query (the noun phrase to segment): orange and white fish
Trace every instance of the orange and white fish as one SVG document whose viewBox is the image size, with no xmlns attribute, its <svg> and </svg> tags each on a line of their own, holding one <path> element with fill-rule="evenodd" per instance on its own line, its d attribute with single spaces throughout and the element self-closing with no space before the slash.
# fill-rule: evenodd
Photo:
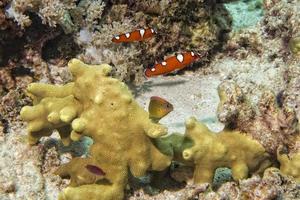
<svg viewBox="0 0 300 200">
<path fill-rule="evenodd" d="M 156 34 L 156 32 L 155 30 L 151 28 L 146 28 L 148 29 L 138 29 L 131 32 L 123 33 L 125 34 L 116 35 L 112 38 L 112 42 L 119 43 L 125 43 L 130 42 L 143 41 L 148 39 L 152 37 Z"/>
<path fill-rule="evenodd" d="M 154 121 L 158 121 L 172 111 L 173 111 L 173 105 L 166 100 L 160 97 L 156 96 L 152 96 L 150 99 L 150 101 L 148 109 L 150 118 L 154 120 Z"/>
<path fill-rule="evenodd" d="M 163 62 L 155 64 L 154 66 L 145 70 L 145 76 L 148 77 L 156 76 L 166 74 L 183 68 L 187 66 L 195 61 L 201 57 L 201 55 L 192 51 L 190 52 L 180 53 L 176 55 L 170 57 L 163 61 Z"/>
</svg>

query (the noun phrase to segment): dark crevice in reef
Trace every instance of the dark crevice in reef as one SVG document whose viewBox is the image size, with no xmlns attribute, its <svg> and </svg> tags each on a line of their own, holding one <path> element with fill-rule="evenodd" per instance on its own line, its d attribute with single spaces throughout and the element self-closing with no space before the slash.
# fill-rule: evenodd
<svg viewBox="0 0 300 200">
<path fill-rule="evenodd" d="M 2 124 L 3 128 L 3 133 L 5 134 L 9 133 L 8 132 L 9 125 L 8 120 L 4 119 L 5 118 L 0 115 L 0 124 Z"/>
<path fill-rule="evenodd" d="M 41 41 L 48 35 L 51 29 L 45 25 L 43 25 L 41 19 L 35 14 L 30 12 L 24 13 L 29 16 L 32 21 L 32 25 L 27 28 L 23 31 L 18 28 L 16 24 L 13 24 L 8 28 L 0 31 L 0 66 L 4 66 L 7 65 L 9 60 L 13 60 L 16 61 L 22 58 L 22 54 L 25 48 L 27 47 L 40 48 Z"/>
<path fill-rule="evenodd" d="M 34 74 L 31 70 L 30 68 L 26 68 L 23 66 L 18 66 L 16 67 L 12 69 L 11 68 L 11 73 L 12 77 L 15 77 L 13 78 L 20 76 L 28 75 L 33 77 L 34 75 Z"/>
<path fill-rule="evenodd" d="M 47 61 L 52 59 L 61 58 L 70 59 L 76 56 L 80 51 L 80 50 L 79 46 L 75 43 L 74 42 L 72 35 L 61 34 L 56 37 L 51 39 L 46 42 L 45 43 L 42 49 L 42 58 Z"/>
<path fill-rule="evenodd" d="M 75 56 L 79 51 L 79 47 L 75 43 L 72 36 L 63 34 L 62 28 L 52 28 L 46 25 L 42 24 L 41 18 L 35 14 L 30 12 L 24 13 L 29 16 L 32 22 L 32 25 L 28 27 L 23 31 L 18 30 L 20 34 L 16 34 L 17 26 L 15 29 L 11 28 L 0 31 L 0 66 L 6 66 L 9 60 L 13 60 L 16 62 L 24 57 L 23 53 L 26 48 L 31 48 L 38 51 L 42 53 L 42 58 L 46 60 L 56 58 L 64 58 L 69 59 Z"/>
<path fill-rule="evenodd" d="M 9 59 L 13 59 L 19 57 L 19 55 L 22 50 L 22 48 L 25 43 L 24 39 L 19 37 L 13 33 L 15 31 L 12 29 L 8 29 L 10 30 L 5 29 L 7 30 L 0 30 L 0 67 L 7 65 Z"/>
<path fill-rule="evenodd" d="M 141 189 L 147 194 L 151 195 L 155 195 L 165 190 L 172 191 L 177 191 L 184 188 L 186 185 L 186 183 L 182 182 L 175 181 L 171 176 L 172 169 L 170 168 L 174 167 L 174 163 L 172 163 L 170 167 L 163 171 L 157 172 L 159 171 L 154 171 L 148 172 L 147 176 L 136 178 L 131 174 L 129 176 L 130 189 L 126 194 L 127 197 L 134 195 L 134 191 Z M 163 180 L 165 181 L 160 181 Z"/>
</svg>

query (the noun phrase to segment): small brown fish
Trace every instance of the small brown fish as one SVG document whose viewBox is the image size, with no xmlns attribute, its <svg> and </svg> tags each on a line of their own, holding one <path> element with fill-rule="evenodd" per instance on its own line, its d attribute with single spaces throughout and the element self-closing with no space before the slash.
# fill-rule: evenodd
<svg viewBox="0 0 300 200">
<path fill-rule="evenodd" d="M 90 172 L 99 176 L 105 176 L 106 173 L 100 168 L 94 165 L 92 165 L 88 164 L 87 166 L 86 164 L 86 169 Z"/>
<path fill-rule="evenodd" d="M 156 96 L 152 96 L 150 99 L 150 101 L 148 109 L 150 117 L 151 118 L 158 121 L 159 120 L 165 116 L 172 111 L 173 111 L 173 105 L 166 100 L 160 97 Z"/>
</svg>

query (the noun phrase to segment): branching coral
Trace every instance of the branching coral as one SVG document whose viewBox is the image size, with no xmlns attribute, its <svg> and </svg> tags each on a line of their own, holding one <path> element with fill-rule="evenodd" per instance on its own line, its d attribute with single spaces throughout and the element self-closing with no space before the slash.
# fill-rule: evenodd
<svg viewBox="0 0 300 200">
<path fill-rule="evenodd" d="M 123 191 L 127 182 L 128 170 L 135 176 L 141 176 L 145 174 L 147 170 L 162 170 L 170 164 L 170 157 L 160 153 L 156 147 L 152 144 L 150 138 L 155 138 L 166 134 L 166 128 L 159 124 L 153 123 L 149 118 L 149 114 L 140 107 L 134 100 L 126 85 L 116 79 L 107 77 L 111 70 L 110 65 L 93 65 L 89 66 L 76 59 L 69 61 L 69 68 L 75 81 L 63 86 L 56 86 L 44 84 L 31 84 L 28 88 L 29 95 L 33 100 L 34 106 L 28 106 L 23 108 L 21 112 L 21 116 L 24 120 L 28 121 L 29 141 L 32 144 L 36 143 L 42 136 L 50 135 L 53 129 L 58 130 L 65 144 L 68 144 L 69 140 L 77 140 L 83 136 L 89 136 L 94 140 L 94 144 L 91 146 L 89 158 L 77 158 L 58 169 L 57 174 L 71 177 L 71 185 L 62 192 L 59 198 L 60 200 L 75 199 L 88 199 L 115 200 L 123 198 Z M 88 164 L 99 166 L 106 174 L 104 177 L 100 177 L 88 171 L 85 167 Z"/>
<path fill-rule="evenodd" d="M 191 161 L 195 164 L 194 178 L 194 182 L 199 183 L 211 182 L 215 171 L 219 167 L 228 167 L 232 169 L 232 175 L 235 180 L 239 180 L 248 177 L 248 174 L 260 170 L 260 167 L 267 167 L 268 161 L 267 162 L 268 155 L 263 147 L 256 141 L 247 136 L 246 136 L 239 132 L 231 131 L 224 131 L 218 134 L 211 132 L 204 124 L 197 122 L 195 118 L 191 118 L 186 121 L 186 136 L 196 143 L 190 148 L 185 149 L 182 153 L 184 159 Z"/>
<path fill-rule="evenodd" d="M 172 155 L 176 161 L 183 163 L 188 166 L 194 166 L 194 172 L 193 179 L 195 183 L 211 183 L 216 169 L 220 167 L 229 167 L 232 171 L 232 175 L 235 180 L 243 179 L 248 177 L 248 175 L 256 172 L 259 173 L 270 165 L 269 156 L 261 144 L 240 132 L 236 131 L 230 131 L 226 130 L 217 134 L 209 130 L 203 123 L 199 122 L 193 117 L 186 121 L 186 131 L 184 135 L 175 134 L 164 138 L 159 138 L 154 140 L 157 147 L 163 152 L 168 155 Z"/>
</svg>

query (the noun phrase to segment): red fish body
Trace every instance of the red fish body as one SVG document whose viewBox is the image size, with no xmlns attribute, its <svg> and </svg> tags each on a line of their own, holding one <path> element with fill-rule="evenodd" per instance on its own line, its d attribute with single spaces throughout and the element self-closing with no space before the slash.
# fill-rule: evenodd
<svg viewBox="0 0 300 200">
<path fill-rule="evenodd" d="M 156 64 L 152 67 L 145 70 L 145 76 L 148 77 L 156 76 L 166 74 L 183 68 L 187 66 L 195 61 L 200 58 L 200 54 L 199 54 L 192 52 L 184 52 L 186 53 L 181 53 L 174 56 L 172 56 L 163 61 L 163 62 Z"/>
<path fill-rule="evenodd" d="M 126 33 L 118 35 L 115 35 L 112 40 L 112 42 L 117 43 L 125 43 L 130 42 L 143 41 L 152 37 L 156 34 L 156 32 L 155 30 L 151 28 L 146 28 L 148 29 L 138 29 L 131 32 Z"/>
</svg>

